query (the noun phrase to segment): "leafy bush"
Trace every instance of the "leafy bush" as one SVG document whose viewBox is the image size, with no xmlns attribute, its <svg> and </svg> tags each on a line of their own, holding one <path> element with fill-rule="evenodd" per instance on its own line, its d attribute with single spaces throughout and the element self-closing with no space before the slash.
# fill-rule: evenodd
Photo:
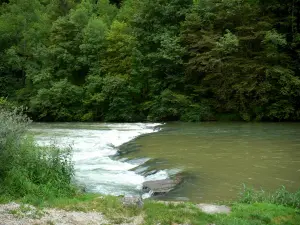
<svg viewBox="0 0 300 225">
<path fill-rule="evenodd" d="M 83 94 L 83 90 L 77 86 L 72 84 L 65 79 L 53 83 L 50 87 L 44 88 L 39 90 L 37 94 L 31 101 L 30 105 L 31 109 L 30 111 L 35 117 L 39 114 L 39 119 L 48 120 L 66 121 L 79 120 L 82 115 L 81 104 Z"/>
<path fill-rule="evenodd" d="M 269 193 L 262 190 L 258 191 L 248 187 L 247 188 L 244 184 L 243 190 L 240 194 L 240 197 L 239 202 L 244 203 L 251 204 L 261 202 L 265 203 L 269 203 L 286 206 L 297 208 L 300 208 L 300 190 L 294 193 L 290 192 L 283 186 L 277 190 L 273 193 Z"/>
<path fill-rule="evenodd" d="M 193 122 L 206 121 L 213 120 L 213 114 L 210 106 L 204 102 L 203 104 L 192 104 L 187 108 L 186 112 L 182 115 L 181 119 L 182 121 Z"/>
<path fill-rule="evenodd" d="M 190 99 L 186 96 L 182 94 L 176 93 L 168 89 L 165 89 L 159 96 L 155 97 L 153 101 L 146 102 L 144 105 L 144 110 L 149 110 L 148 119 L 148 120 L 153 121 L 171 121 L 178 120 L 180 117 L 185 111 L 189 106 L 191 104 Z"/>
<path fill-rule="evenodd" d="M 2 109 L 0 112 L 0 122 L 1 126 L 0 131 L 1 148 L 0 155 L 0 195 L 5 195 L 15 198 L 30 197 L 28 198 L 44 199 L 61 196 L 65 196 L 74 193 L 75 189 L 72 184 L 72 179 L 74 172 L 73 166 L 71 160 L 71 149 L 59 149 L 54 146 L 43 148 L 37 146 L 31 138 L 27 136 L 25 136 L 30 120 L 20 112 L 18 110 L 10 111 Z"/>
<path fill-rule="evenodd" d="M 20 141 L 22 134 L 23 136 L 25 132 L 29 123 L 30 123 L 30 119 L 25 116 L 23 116 L 19 109 L 9 110 L 5 108 L 7 107 L 3 107 L 1 108 L 0 109 L 0 125 L 1 123 L 0 130 L 0 151 L 2 151 L 8 140 L 13 139 L 15 144 Z M 3 105 L 5 106 L 8 104 Z M 4 100 L 3 103 L 4 104 Z"/>
</svg>

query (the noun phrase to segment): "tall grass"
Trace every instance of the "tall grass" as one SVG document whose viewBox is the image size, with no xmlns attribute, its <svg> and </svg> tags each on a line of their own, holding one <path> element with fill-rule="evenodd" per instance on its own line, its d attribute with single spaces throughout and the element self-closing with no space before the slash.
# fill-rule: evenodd
<svg viewBox="0 0 300 225">
<path fill-rule="evenodd" d="M 6 109 L 3 105 L 0 105 L 0 151 L 3 151 L 7 141 L 12 140 L 14 140 L 14 144 L 19 144 L 19 142 L 26 131 L 28 126 L 31 122 L 30 119 L 22 114 L 22 110 L 17 108 L 10 110 Z"/>
<path fill-rule="evenodd" d="M 244 185 L 243 188 L 242 192 L 240 194 L 239 202 L 241 203 L 245 203 L 249 204 L 261 202 L 266 203 L 271 203 L 273 204 L 287 206 L 295 208 L 300 208 L 300 188 L 298 191 L 294 192 L 290 192 L 283 186 L 274 192 L 267 192 L 263 190 L 255 190 Z"/>
<path fill-rule="evenodd" d="M 31 121 L 18 110 L 14 110 L 0 109 L 0 191 L 0 195 L 14 198 L 22 198 L 35 199 L 40 201 L 51 198 L 58 197 L 68 196 L 76 191 L 72 183 L 74 172 L 73 165 L 71 159 L 71 149 L 59 149 L 54 146 L 46 147 L 40 147 L 35 144 L 32 138 L 25 135 Z"/>
</svg>

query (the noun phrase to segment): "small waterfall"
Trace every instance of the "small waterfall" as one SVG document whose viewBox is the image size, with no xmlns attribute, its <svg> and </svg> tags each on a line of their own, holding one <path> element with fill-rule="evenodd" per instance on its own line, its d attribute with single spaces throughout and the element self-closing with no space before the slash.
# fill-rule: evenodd
<svg viewBox="0 0 300 225">
<path fill-rule="evenodd" d="M 73 149 L 73 158 L 75 169 L 75 175 L 76 181 L 85 187 L 86 191 L 115 195 L 136 195 L 140 194 L 143 182 L 147 180 L 164 179 L 168 177 L 167 171 L 159 171 L 152 175 L 145 177 L 130 170 L 146 162 L 144 161 L 126 162 L 118 160 L 114 160 L 111 156 L 116 154 L 119 146 L 141 135 L 160 131 L 159 123 L 147 123 L 97 124 L 85 125 L 77 127 L 71 123 L 69 127 L 52 125 L 43 129 L 36 126 L 31 130 L 36 133 L 35 138 L 37 143 L 42 146 L 47 146 L 55 142 L 57 146 L 62 148 L 71 145 Z"/>
</svg>

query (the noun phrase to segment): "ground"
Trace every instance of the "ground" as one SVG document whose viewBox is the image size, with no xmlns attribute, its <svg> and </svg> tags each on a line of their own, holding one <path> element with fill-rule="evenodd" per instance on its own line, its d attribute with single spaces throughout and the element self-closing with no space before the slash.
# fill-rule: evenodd
<svg viewBox="0 0 300 225">
<path fill-rule="evenodd" d="M 69 211 L 58 209 L 51 208 L 47 209 L 39 209 L 31 205 L 25 204 L 19 204 L 13 202 L 6 204 L 0 205 L 0 225 L 28 225 L 32 224 L 37 225 L 103 225 L 112 224 L 102 213 L 94 211 L 90 212 Z M 142 216 L 135 216 L 137 217 L 127 218 L 128 223 L 121 223 L 121 225 L 135 225 L 142 224 L 143 220 Z"/>
<path fill-rule="evenodd" d="M 135 205 L 131 206 L 126 206 L 122 204 L 121 198 L 110 196 L 102 196 L 91 194 L 84 194 L 74 198 L 64 199 L 53 199 L 50 201 L 46 201 L 41 204 L 34 206 L 24 203 L 17 203 L 11 202 L 0 205 L 0 225 L 78 225 L 92 225 L 111 224 L 136 225 L 140 224 L 151 225 L 177 225 L 181 224 L 190 225 L 267 225 L 271 224 L 278 225 L 299 225 L 300 217 L 300 209 L 265 203 L 255 203 L 251 204 L 233 203 L 229 207 L 206 204 L 199 204 L 176 202 L 178 203 L 146 200 L 142 206 Z"/>
</svg>

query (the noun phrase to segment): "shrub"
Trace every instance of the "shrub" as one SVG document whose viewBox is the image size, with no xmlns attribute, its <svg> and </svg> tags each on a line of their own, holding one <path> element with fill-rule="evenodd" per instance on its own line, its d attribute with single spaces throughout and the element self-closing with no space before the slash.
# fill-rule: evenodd
<svg viewBox="0 0 300 225">
<path fill-rule="evenodd" d="M 2 109 L 0 112 L 0 124 L 2 125 L 0 129 L 1 146 L 0 157 L 0 194 L 10 196 L 14 198 L 19 198 L 31 196 L 40 199 L 45 199 L 54 197 L 65 196 L 74 193 L 75 190 L 72 184 L 72 180 L 74 173 L 73 165 L 71 161 L 71 149 L 60 149 L 53 146 L 43 148 L 38 146 L 34 143 L 33 139 L 25 135 L 29 124 L 31 121 L 18 110 L 10 111 Z"/>
<path fill-rule="evenodd" d="M 185 111 L 189 106 L 191 103 L 190 99 L 186 96 L 185 95 L 174 92 L 168 89 L 166 89 L 158 96 L 155 97 L 153 101 L 146 102 L 143 107 L 144 109 L 149 111 L 148 118 L 146 118 L 150 121 L 174 121 L 180 119 L 180 117 Z"/>
<path fill-rule="evenodd" d="M 191 122 L 208 121 L 213 120 L 213 114 L 210 106 L 204 102 L 205 103 L 197 104 L 192 104 L 187 108 L 185 112 L 181 117 L 181 121 Z"/>
<path fill-rule="evenodd" d="M 18 108 L 12 109 L 14 110 L 9 110 L 5 107 L 1 107 L 0 110 L 0 125 L 1 123 L 0 130 L 0 152 L 4 147 L 4 146 L 9 139 L 14 139 L 14 143 L 20 142 L 19 141 L 26 131 L 27 128 L 30 122 L 30 119 L 22 114 L 22 110 Z"/>
</svg>

